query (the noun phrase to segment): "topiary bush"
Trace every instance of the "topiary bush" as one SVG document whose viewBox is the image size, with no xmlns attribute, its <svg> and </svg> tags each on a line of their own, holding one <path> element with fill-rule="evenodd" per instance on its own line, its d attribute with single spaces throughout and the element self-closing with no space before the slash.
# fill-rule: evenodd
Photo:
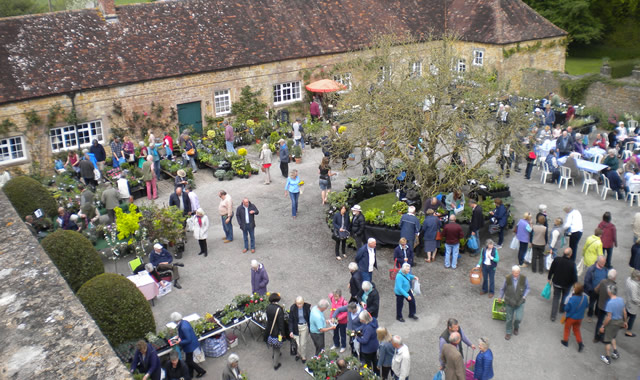
<svg viewBox="0 0 640 380">
<path fill-rule="evenodd" d="M 21 218 L 31 214 L 37 209 L 41 209 L 47 216 L 52 217 L 57 214 L 57 204 L 49 190 L 36 180 L 30 177 L 24 176 L 14 177 L 2 188 Z"/>
<path fill-rule="evenodd" d="M 155 333 L 155 320 L 149 303 L 133 283 L 125 277 L 114 273 L 104 273 L 86 282 L 76 294 L 110 343 L 114 347 L 127 341 L 144 338 L 146 334 L 150 332 Z"/>
<path fill-rule="evenodd" d="M 85 236 L 78 232 L 66 230 L 58 230 L 42 240 L 41 244 L 43 248 L 47 253 L 74 292 L 75 292 L 86 282 L 98 275 L 104 273 L 104 266 L 100 256 L 91 243 Z"/>
</svg>

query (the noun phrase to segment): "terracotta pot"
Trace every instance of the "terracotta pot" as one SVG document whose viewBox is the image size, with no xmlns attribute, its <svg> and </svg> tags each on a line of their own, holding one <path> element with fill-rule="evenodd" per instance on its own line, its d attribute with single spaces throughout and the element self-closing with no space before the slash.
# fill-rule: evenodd
<svg viewBox="0 0 640 380">
<path fill-rule="evenodd" d="M 300 159 L 302 158 L 296 157 L 295 160 L 296 164 L 300 164 L 302 160 Z"/>
</svg>

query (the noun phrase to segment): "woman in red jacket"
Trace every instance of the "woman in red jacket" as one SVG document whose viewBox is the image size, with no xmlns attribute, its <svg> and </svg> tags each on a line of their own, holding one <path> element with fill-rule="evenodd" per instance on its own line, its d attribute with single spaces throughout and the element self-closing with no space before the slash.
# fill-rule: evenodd
<svg viewBox="0 0 640 380">
<path fill-rule="evenodd" d="M 611 213 L 607 211 L 604 214 L 601 221 L 598 226 L 603 232 L 601 239 L 603 245 L 603 249 L 606 253 L 606 267 L 611 270 L 611 263 L 613 248 L 614 246 L 617 247 L 617 234 L 615 225 L 611 223 Z"/>
</svg>

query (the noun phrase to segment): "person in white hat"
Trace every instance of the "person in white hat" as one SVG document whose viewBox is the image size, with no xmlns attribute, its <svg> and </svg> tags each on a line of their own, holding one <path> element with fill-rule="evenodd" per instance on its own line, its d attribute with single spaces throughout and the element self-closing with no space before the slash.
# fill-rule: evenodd
<svg viewBox="0 0 640 380">
<path fill-rule="evenodd" d="M 159 271 L 168 270 L 172 271 L 172 280 L 174 280 L 174 287 L 178 289 L 182 288 L 178 281 L 179 277 L 178 267 L 185 266 L 181 263 L 173 263 L 173 257 L 169 251 L 163 248 L 161 244 L 157 243 L 154 246 L 154 250 L 150 254 L 150 263 Z"/>
<path fill-rule="evenodd" d="M 351 209 L 352 213 L 351 230 L 351 235 L 354 239 L 356 243 L 356 249 L 360 248 L 361 246 L 365 244 L 365 234 L 364 236 L 365 220 L 362 214 L 360 205 L 355 204 Z"/>
</svg>

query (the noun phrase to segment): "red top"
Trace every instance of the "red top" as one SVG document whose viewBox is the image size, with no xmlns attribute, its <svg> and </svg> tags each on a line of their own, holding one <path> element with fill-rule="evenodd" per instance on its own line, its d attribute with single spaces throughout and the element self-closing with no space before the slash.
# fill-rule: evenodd
<svg viewBox="0 0 640 380">
<path fill-rule="evenodd" d="M 571 106 L 567 109 L 566 116 L 566 120 L 571 120 L 571 118 L 575 116 L 575 108 L 572 106 Z"/>
<path fill-rule="evenodd" d="M 173 150 L 173 140 L 171 136 L 170 135 L 166 135 L 164 138 L 164 143 L 163 147 L 164 147 L 168 146 L 172 152 Z"/>
<path fill-rule="evenodd" d="M 315 102 L 311 102 L 310 107 L 310 113 L 311 115 L 319 117 L 320 115 L 320 109 L 318 103 L 314 101 Z"/>
<path fill-rule="evenodd" d="M 604 248 L 611 248 L 617 245 L 617 234 L 615 225 L 609 222 L 601 221 L 598 226 L 603 232 L 601 239 Z"/>
<path fill-rule="evenodd" d="M 604 150 L 606 150 L 607 146 L 607 142 L 605 138 L 603 136 L 601 139 L 594 141 L 593 146 L 597 146 Z"/>
<path fill-rule="evenodd" d="M 76 166 L 76 165 L 79 161 L 78 155 L 77 154 L 73 154 L 73 155 L 68 157 L 69 161 L 69 162 L 72 166 Z"/>
<path fill-rule="evenodd" d="M 341 298 L 337 300 L 333 294 L 329 294 L 329 296 L 331 303 L 331 315 L 332 315 L 334 311 L 341 307 L 346 306 L 347 306 L 347 302 L 343 297 L 339 297 Z M 345 312 L 337 314 L 337 319 L 339 324 L 346 324 L 347 322 L 347 312 Z"/>
<path fill-rule="evenodd" d="M 446 224 L 443 230 L 443 235 L 446 244 L 454 245 L 459 243 L 460 239 L 464 236 L 462 229 L 460 225 L 454 222 L 449 222 L 451 223 Z"/>
</svg>

